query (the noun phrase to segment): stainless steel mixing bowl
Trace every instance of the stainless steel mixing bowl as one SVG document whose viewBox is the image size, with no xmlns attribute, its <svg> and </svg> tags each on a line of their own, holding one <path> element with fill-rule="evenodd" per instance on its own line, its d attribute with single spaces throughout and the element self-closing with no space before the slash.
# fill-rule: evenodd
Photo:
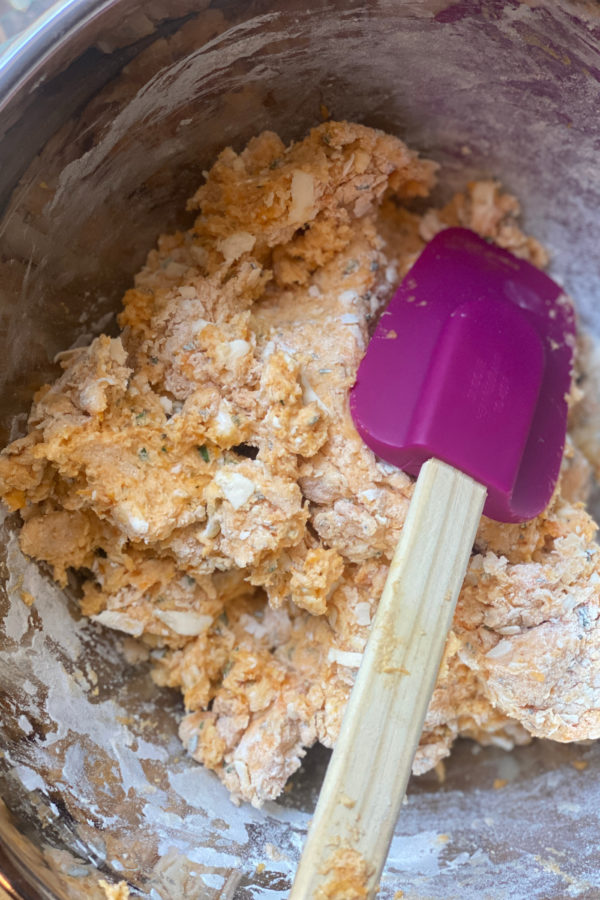
<svg viewBox="0 0 600 900">
<path fill-rule="evenodd" d="M 159 232 L 186 221 L 185 202 L 216 152 L 227 143 L 239 148 L 253 134 L 270 127 L 289 140 L 319 121 L 321 103 L 336 116 L 387 128 L 442 163 L 447 190 L 479 175 L 496 175 L 523 199 L 526 226 L 551 248 L 553 273 L 575 297 L 584 320 L 599 335 L 597 251 L 600 201 L 600 12 L 596 0 L 290 0 L 146 0 L 72 0 L 54 7 L 40 26 L 13 46 L 0 64 L 0 423 L 3 439 L 20 434 L 33 390 L 54 373 L 54 353 L 112 327 L 119 298 Z M 178 695 L 150 686 L 146 663 L 122 654 L 123 639 L 78 617 L 72 591 L 59 592 L 44 571 L 20 556 L 13 515 L 4 519 L 0 601 L 1 789 L 7 808 L 0 813 L 1 883 L 12 896 L 26 898 L 102 896 L 97 879 L 128 880 L 134 895 L 162 898 L 285 898 L 327 756 L 314 751 L 282 801 L 259 810 L 233 806 L 215 777 L 184 757 L 175 730 L 181 711 Z M 598 838 L 600 754 L 597 745 L 567 746 L 538 742 L 510 753 L 462 743 L 450 759 L 444 784 L 429 775 L 411 783 L 381 888 L 381 897 L 488 899 L 600 897 Z"/>
</svg>

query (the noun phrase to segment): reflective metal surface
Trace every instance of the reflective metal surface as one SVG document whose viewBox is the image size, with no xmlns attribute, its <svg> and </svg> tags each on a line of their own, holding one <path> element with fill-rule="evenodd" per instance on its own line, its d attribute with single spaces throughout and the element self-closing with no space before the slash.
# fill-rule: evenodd
<svg viewBox="0 0 600 900">
<path fill-rule="evenodd" d="M 548 0 L 348 0 L 344 2 L 203 2 L 199 0 L 82 2 L 61 3 L 0 62 L 0 422 L 3 440 L 18 433 L 34 389 L 53 374 L 54 353 L 111 327 L 120 296 L 159 232 L 186 221 L 185 201 L 220 148 L 232 142 L 237 148 L 262 128 L 272 128 L 289 140 L 319 121 L 321 103 L 337 118 L 352 118 L 389 129 L 442 163 L 448 190 L 478 175 L 496 175 L 524 201 L 525 223 L 553 252 L 552 272 L 576 298 L 584 318 L 600 336 L 597 251 L 600 198 L 597 161 L 600 124 L 600 16 L 596 2 Z M 1 789 L 9 812 L 0 814 L 6 880 L 22 898 L 102 896 L 97 878 L 128 881 L 134 895 L 164 898 L 285 898 L 327 755 L 316 750 L 284 799 L 261 810 L 233 806 L 214 777 L 186 759 L 176 737 L 179 697 L 151 686 L 145 661 L 125 661 L 120 638 L 79 619 L 76 608 L 37 567 L 20 557 L 11 517 L 4 523 L 0 635 Z M 464 742 L 450 760 L 442 786 L 433 775 L 412 781 L 382 885 L 381 897 L 488 899 L 600 897 L 600 858 L 597 850 L 600 748 L 536 743 L 511 753 L 480 749 Z M 31 607 L 24 605 L 23 591 L 37 598 Z"/>
</svg>

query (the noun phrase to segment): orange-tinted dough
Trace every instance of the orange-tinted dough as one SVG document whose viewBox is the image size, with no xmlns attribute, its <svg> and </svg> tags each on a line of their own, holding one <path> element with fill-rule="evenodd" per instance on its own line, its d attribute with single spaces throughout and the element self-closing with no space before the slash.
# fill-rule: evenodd
<svg viewBox="0 0 600 900">
<path fill-rule="evenodd" d="M 49 562 L 63 584 L 69 567 L 87 570 L 82 611 L 151 645 L 157 682 L 181 688 L 188 713 L 181 726 L 181 738 L 196 759 L 215 770 L 234 796 L 259 804 L 278 795 L 308 746 L 317 741 L 332 746 L 412 493 L 412 479 L 375 458 L 354 431 L 346 401 L 374 319 L 426 241 L 446 225 L 463 224 L 541 266 L 547 258 L 542 247 L 517 226 L 518 203 L 493 181 L 475 182 L 443 208 L 417 213 L 411 199 L 429 195 L 437 166 L 419 158 L 397 139 L 359 125 L 331 122 L 287 148 L 270 132 L 253 139 L 240 155 L 225 149 L 190 203 L 199 215 L 189 232 L 162 236 L 124 300 L 120 338 L 99 337 L 90 347 L 64 353 L 62 378 L 38 392 L 25 436 L 0 456 L 0 486 L 5 502 L 23 513 L 22 547 L 27 554 Z M 459 733 L 506 746 L 538 735 L 567 740 L 600 736 L 599 631 L 600 592 L 595 526 L 582 505 L 594 459 L 594 404 L 574 392 L 573 435 L 565 455 L 562 485 L 545 514 L 523 526 L 482 522 L 414 767 L 420 773 L 438 763 Z"/>
</svg>

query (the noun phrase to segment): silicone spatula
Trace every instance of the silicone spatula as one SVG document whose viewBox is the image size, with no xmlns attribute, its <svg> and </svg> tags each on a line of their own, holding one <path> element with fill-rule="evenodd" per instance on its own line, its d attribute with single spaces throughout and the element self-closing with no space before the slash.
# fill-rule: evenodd
<svg viewBox="0 0 600 900">
<path fill-rule="evenodd" d="M 328 900 L 374 896 L 391 840 L 482 511 L 497 520 L 514 522 L 532 518 L 546 507 L 557 481 L 564 446 L 575 337 L 574 308 L 559 286 L 536 268 L 464 229 L 452 228 L 439 233 L 423 251 L 384 312 L 360 366 L 350 400 L 353 421 L 365 442 L 383 459 L 418 477 L 408 514 L 393 560 L 325 779 L 290 896 L 291 900 Z"/>
</svg>

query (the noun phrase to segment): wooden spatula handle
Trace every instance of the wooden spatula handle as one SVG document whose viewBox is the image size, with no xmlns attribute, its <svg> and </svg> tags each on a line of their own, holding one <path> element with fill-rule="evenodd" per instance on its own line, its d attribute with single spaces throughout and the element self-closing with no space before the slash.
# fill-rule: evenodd
<svg viewBox="0 0 600 900">
<path fill-rule="evenodd" d="M 355 896 L 369 898 L 375 895 L 411 770 L 412 763 L 435 682 L 486 495 L 485 487 L 457 470 L 434 459 L 422 466 L 402 535 L 392 561 L 365 653 L 344 717 L 290 896 L 290 900 L 330 900 L 355 894 L 343 893 L 344 878 L 363 879 Z"/>
</svg>

